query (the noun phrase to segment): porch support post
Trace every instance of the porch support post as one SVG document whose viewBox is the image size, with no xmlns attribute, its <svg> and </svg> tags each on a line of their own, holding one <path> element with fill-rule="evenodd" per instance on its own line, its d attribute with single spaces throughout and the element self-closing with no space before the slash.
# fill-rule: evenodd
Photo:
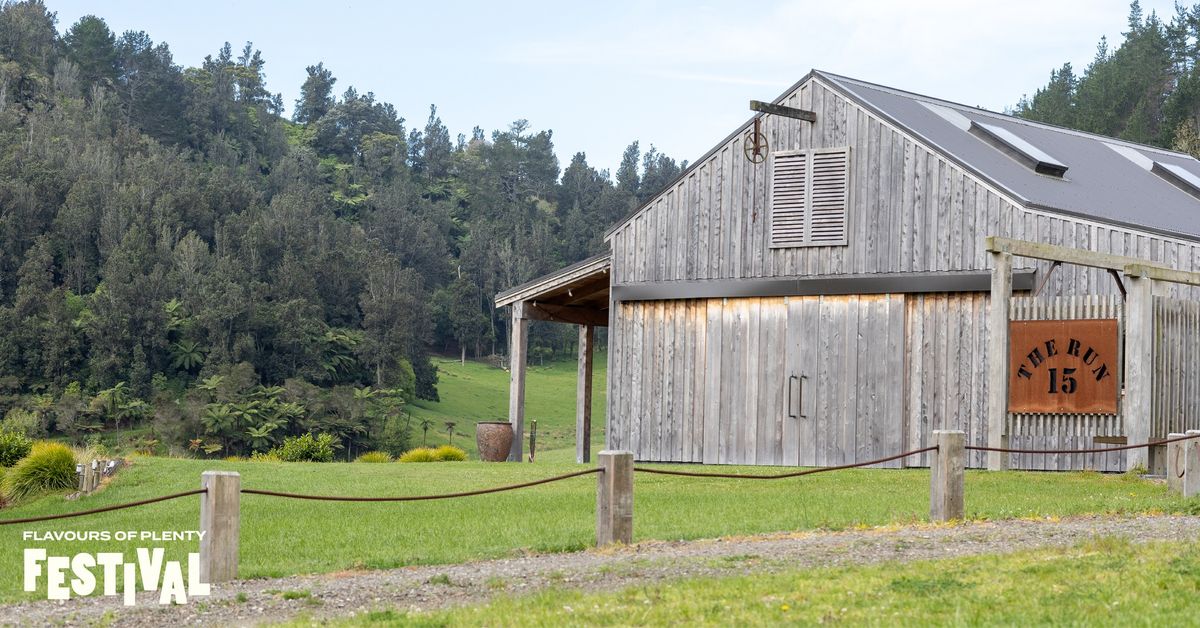
<svg viewBox="0 0 1200 628">
<path fill-rule="evenodd" d="M 1009 321 L 1012 280 L 1012 254 L 1004 252 L 990 252 L 993 265 L 990 298 L 988 360 L 987 443 L 989 447 L 1005 447 L 1007 443 L 1005 432 L 1008 396 Z M 1008 467 L 1009 456 L 1000 452 L 987 452 L 987 470 L 1002 470 Z"/>
<path fill-rule="evenodd" d="M 1128 444 L 1146 443 L 1150 438 L 1152 403 L 1154 335 L 1153 326 L 1153 279 L 1128 274 L 1128 293 L 1126 309 L 1125 368 L 1124 378 L 1125 393 L 1122 405 L 1122 411 Z M 1128 450 L 1127 468 L 1133 468 L 1139 465 L 1149 469 L 1149 456 L 1146 447 Z"/>
<path fill-rule="evenodd" d="M 525 310 L 527 305 L 523 302 L 512 303 L 512 319 L 509 356 L 510 378 L 509 403 L 509 420 L 513 429 L 513 438 L 508 461 L 522 462 L 523 457 L 526 367 L 527 363 L 528 321 Z"/>
<path fill-rule="evenodd" d="M 578 370 L 577 393 L 576 422 L 576 459 L 578 463 L 590 462 L 592 387 L 593 357 L 594 349 L 594 327 L 590 325 L 579 325 L 578 352 Z"/>
</svg>

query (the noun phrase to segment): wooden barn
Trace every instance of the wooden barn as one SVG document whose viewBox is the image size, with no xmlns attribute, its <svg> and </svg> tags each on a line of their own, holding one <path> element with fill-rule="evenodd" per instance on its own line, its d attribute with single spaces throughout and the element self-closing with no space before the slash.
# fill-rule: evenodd
<svg viewBox="0 0 1200 628">
<path fill-rule="evenodd" d="M 717 144 L 658 195 L 608 231 L 609 252 L 496 295 L 497 306 L 512 305 L 510 418 L 517 433 L 512 459 L 522 456 L 527 321 L 541 319 L 580 326 L 578 459 L 588 460 L 594 327 L 608 327 L 607 448 L 631 450 L 642 461 L 730 464 L 829 466 L 873 459 L 926 446 L 932 429 L 964 429 L 969 444 L 1062 449 L 1140 442 L 1200 426 L 1200 212 L 1200 162 L 1188 155 L 1042 124 L 814 70 L 771 103 L 751 103 L 757 114 Z M 1134 464 L 1162 465 L 1154 455 L 1134 452 L 1052 456 L 972 452 L 967 463 L 973 467 L 1122 470 Z M 1019 321 L 1058 321 L 1064 337 L 1030 340 Z M 1074 338 L 1095 330 L 1102 338 L 1086 346 Z M 925 465 L 923 456 L 887 465 Z M 1050 357 L 1075 363 L 1041 368 Z M 1036 374 L 1036 390 L 1016 394 Z"/>
</svg>

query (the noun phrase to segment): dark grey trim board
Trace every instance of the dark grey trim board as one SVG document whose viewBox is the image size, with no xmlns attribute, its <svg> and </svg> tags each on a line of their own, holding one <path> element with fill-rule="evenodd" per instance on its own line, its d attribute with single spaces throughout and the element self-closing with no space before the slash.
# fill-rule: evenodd
<svg viewBox="0 0 1200 628">
<path fill-rule="evenodd" d="M 906 273 L 818 277 L 657 282 L 611 285 L 611 297 L 613 301 L 632 301 L 719 298 L 872 294 L 959 292 L 990 292 L 991 280 L 990 271 L 977 272 Z M 1014 269 L 1011 288 L 1015 291 L 1027 291 L 1033 289 L 1035 271 L 1031 269 Z"/>
</svg>

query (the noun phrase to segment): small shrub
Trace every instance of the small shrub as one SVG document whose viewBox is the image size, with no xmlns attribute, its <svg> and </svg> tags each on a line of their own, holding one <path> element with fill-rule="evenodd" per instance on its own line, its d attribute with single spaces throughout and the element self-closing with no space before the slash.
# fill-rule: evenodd
<svg viewBox="0 0 1200 628">
<path fill-rule="evenodd" d="M 275 450 L 267 452 L 255 452 L 250 456 L 249 460 L 253 462 L 282 462 L 282 460 Z"/>
<path fill-rule="evenodd" d="M 76 461 L 71 448 L 60 443 L 41 441 L 34 444 L 30 453 L 7 471 L 3 481 L 3 493 L 8 500 L 15 501 L 45 492 L 73 488 L 76 484 Z"/>
<path fill-rule="evenodd" d="M 389 463 L 393 460 L 391 455 L 383 451 L 370 451 L 362 454 L 355 459 L 355 462 L 364 463 Z"/>
<path fill-rule="evenodd" d="M 436 461 L 463 461 L 467 460 L 467 455 L 465 451 L 457 447 L 449 445 L 443 445 L 434 450 L 434 456 Z"/>
<path fill-rule="evenodd" d="M 402 463 L 436 462 L 435 450 L 430 448 L 422 447 L 410 450 L 399 457 L 398 461 Z"/>
<path fill-rule="evenodd" d="M 0 468 L 13 466 L 17 462 L 29 454 L 33 443 L 21 433 L 13 432 L 0 432 Z"/>
<path fill-rule="evenodd" d="M 454 461 L 463 461 L 467 459 L 467 455 L 465 451 L 457 447 L 446 445 L 435 448 L 422 447 L 413 449 L 405 453 L 397 460 L 404 463 L 413 462 L 431 462 Z"/>
<path fill-rule="evenodd" d="M 223 461 L 228 462 L 243 462 L 247 459 L 241 456 L 234 455 L 232 456 L 228 456 L 223 459 Z"/>
<path fill-rule="evenodd" d="M 333 458 L 333 437 L 328 434 L 321 434 L 314 437 L 311 432 L 298 437 L 291 437 L 285 438 L 283 444 L 270 452 L 277 455 L 280 460 L 287 462 L 330 462 Z"/>
</svg>

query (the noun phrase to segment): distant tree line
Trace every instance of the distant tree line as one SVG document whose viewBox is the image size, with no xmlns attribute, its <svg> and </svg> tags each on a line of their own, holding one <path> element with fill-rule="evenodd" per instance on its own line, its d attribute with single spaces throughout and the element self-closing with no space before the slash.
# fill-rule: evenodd
<svg viewBox="0 0 1200 628">
<path fill-rule="evenodd" d="M 1052 71 L 1049 82 L 1031 97 L 1022 98 L 1013 110 L 1016 115 L 1030 119 L 1141 143 L 1174 149 L 1200 155 L 1200 67 L 1200 5 L 1186 6 L 1177 4 L 1170 22 L 1165 22 L 1153 12 L 1146 16 L 1136 0 L 1131 5 L 1124 40 L 1114 48 L 1105 38 L 1101 38 L 1095 57 L 1080 76 L 1069 62 Z"/>
<path fill-rule="evenodd" d="M 119 423 L 120 404 L 97 401 L 106 390 L 143 403 L 127 416 L 176 418 L 209 440 L 237 452 L 261 449 L 263 423 L 275 421 L 294 432 L 334 396 L 335 413 L 353 423 L 382 398 L 437 398 L 433 353 L 482 356 L 505 351 L 507 318 L 493 307 L 494 293 L 603 250 L 603 230 L 677 177 L 686 164 L 630 143 L 614 176 L 590 165 L 580 152 L 561 171 L 549 130 L 536 130 L 522 119 L 499 131 L 452 135 L 432 105 L 424 125 L 408 127 L 393 106 L 352 87 L 339 91 L 334 73 L 319 62 L 308 69 L 291 121 L 283 117 L 283 98 L 267 90 L 264 57 L 248 43 L 237 53 L 227 44 L 196 68 L 176 65 L 169 46 L 141 32 L 113 33 L 99 16 L 85 16 L 59 36 L 55 16 L 40 0 L 0 3 L 0 412 L 38 413 L 44 432 Z M 534 354 L 570 351 L 574 337 L 568 326 L 538 325 L 530 338 Z M 367 428 L 357 424 L 337 428 L 349 435 Z"/>
</svg>

